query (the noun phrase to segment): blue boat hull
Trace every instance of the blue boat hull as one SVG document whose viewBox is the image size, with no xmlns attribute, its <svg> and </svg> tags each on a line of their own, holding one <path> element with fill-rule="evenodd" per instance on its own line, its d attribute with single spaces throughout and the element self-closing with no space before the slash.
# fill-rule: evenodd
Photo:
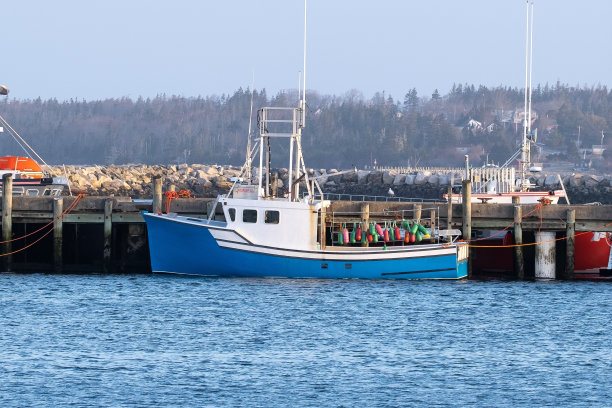
<svg viewBox="0 0 612 408">
<path fill-rule="evenodd" d="M 459 279 L 467 276 L 467 259 L 458 261 L 457 246 L 447 247 L 439 245 L 432 245 L 408 247 L 391 247 L 385 251 L 381 249 L 354 251 L 338 250 L 296 251 L 255 245 L 248 243 L 236 244 L 230 240 L 217 239 L 213 235 L 215 231 L 225 233 L 223 228 L 180 222 L 168 217 L 163 217 L 145 213 L 144 217 L 147 225 L 152 271 L 158 273 L 167 273 L 210 276 L 255 277 L 320 278 L 402 279 Z"/>
</svg>

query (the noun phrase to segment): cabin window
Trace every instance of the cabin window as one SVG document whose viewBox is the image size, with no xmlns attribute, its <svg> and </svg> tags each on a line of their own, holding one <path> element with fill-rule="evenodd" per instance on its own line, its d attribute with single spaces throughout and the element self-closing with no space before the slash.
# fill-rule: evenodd
<svg viewBox="0 0 612 408">
<path fill-rule="evenodd" d="M 265 223 L 270 224 L 277 224 L 279 223 L 280 215 L 279 211 L 267 210 L 265 212 Z"/>
<path fill-rule="evenodd" d="M 246 223 L 256 223 L 257 221 L 257 210 L 250 209 L 247 209 L 243 210 L 243 222 Z"/>
<path fill-rule="evenodd" d="M 19 187 L 15 188 L 15 186 L 12 193 L 13 196 L 20 196 L 24 194 L 24 189 L 23 187 Z"/>
<path fill-rule="evenodd" d="M 61 194 L 61 190 L 59 189 L 53 189 L 52 191 L 52 195 L 55 196 L 59 196 Z"/>
<path fill-rule="evenodd" d="M 28 189 L 27 191 L 27 195 L 30 196 L 38 196 L 39 192 L 37 189 Z"/>
<path fill-rule="evenodd" d="M 234 222 L 235 220 L 236 210 L 233 208 L 229 208 L 228 211 L 228 213 L 230 221 Z"/>
<path fill-rule="evenodd" d="M 45 196 L 49 196 L 51 194 L 51 190 L 47 188 L 46 190 L 45 188 L 43 195 Z"/>
</svg>

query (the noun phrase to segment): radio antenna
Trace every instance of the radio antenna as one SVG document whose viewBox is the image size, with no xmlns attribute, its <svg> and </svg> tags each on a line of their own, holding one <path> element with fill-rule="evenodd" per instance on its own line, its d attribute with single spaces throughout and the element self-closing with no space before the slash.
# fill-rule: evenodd
<svg viewBox="0 0 612 408">
<path fill-rule="evenodd" d="M 300 127 L 305 128 L 306 107 L 306 38 L 307 30 L 306 32 L 307 24 L 307 0 L 304 0 L 304 22 L 303 45 L 303 60 L 302 83 L 302 97 L 300 101 L 301 116 L 301 120 Z"/>
<path fill-rule="evenodd" d="M 246 161 L 246 172 L 249 181 L 251 177 L 251 167 L 252 161 L 251 154 L 251 143 L 252 125 L 253 107 L 254 85 L 254 70 L 252 76 L 251 90 L 250 107 L 250 112 L 248 132 L 247 140 Z"/>
</svg>

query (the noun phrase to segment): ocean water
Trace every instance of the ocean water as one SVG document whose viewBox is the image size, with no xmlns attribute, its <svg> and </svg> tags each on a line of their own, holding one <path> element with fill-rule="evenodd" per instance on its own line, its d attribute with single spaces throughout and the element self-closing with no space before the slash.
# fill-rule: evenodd
<svg viewBox="0 0 612 408">
<path fill-rule="evenodd" d="M 0 407 L 118 406 L 123 407 L 387 407 L 409 406 L 446 407 L 478 406 L 489 407 L 545 406 L 566 407 L 612 407 L 612 284 L 596 282 L 390 281 L 189 278 L 143 275 L 20 275 L 0 273 Z"/>
</svg>

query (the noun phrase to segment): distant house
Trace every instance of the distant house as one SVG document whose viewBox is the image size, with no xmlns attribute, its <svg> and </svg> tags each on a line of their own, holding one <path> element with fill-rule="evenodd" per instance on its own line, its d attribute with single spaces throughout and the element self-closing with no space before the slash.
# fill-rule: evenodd
<svg viewBox="0 0 612 408">
<path fill-rule="evenodd" d="M 602 156 L 604 151 L 606 150 L 606 146 L 604 145 L 592 145 L 592 155 L 597 156 Z"/>
<path fill-rule="evenodd" d="M 482 123 L 473 119 L 470 119 L 467 124 L 466 126 L 471 129 L 482 129 Z"/>
<path fill-rule="evenodd" d="M 514 113 L 514 124 L 522 126 L 524 122 L 526 117 L 525 112 L 520 110 L 516 110 Z M 531 113 L 531 124 L 532 126 L 537 119 L 538 119 L 538 115 L 537 112 L 532 110 Z"/>
</svg>

